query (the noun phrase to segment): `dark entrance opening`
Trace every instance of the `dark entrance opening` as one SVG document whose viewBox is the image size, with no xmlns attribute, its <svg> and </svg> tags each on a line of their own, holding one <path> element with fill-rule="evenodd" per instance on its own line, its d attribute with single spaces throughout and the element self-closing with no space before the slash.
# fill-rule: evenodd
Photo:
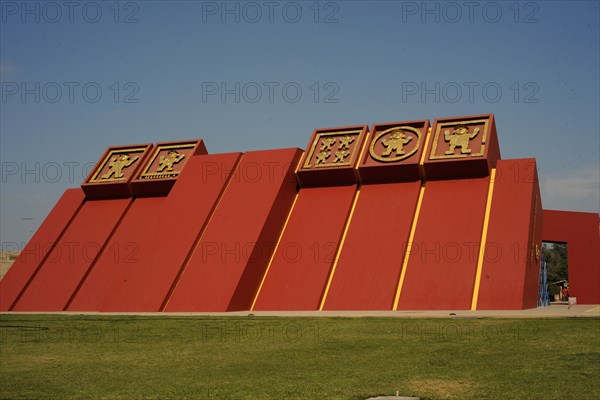
<svg viewBox="0 0 600 400">
<path fill-rule="evenodd" d="M 568 263 L 568 254 L 567 243 L 563 242 L 548 242 L 544 241 L 542 244 L 542 258 L 546 265 L 548 290 L 548 295 L 550 302 L 562 302 L 567 303 L 569 294 Z"/>
</svg>

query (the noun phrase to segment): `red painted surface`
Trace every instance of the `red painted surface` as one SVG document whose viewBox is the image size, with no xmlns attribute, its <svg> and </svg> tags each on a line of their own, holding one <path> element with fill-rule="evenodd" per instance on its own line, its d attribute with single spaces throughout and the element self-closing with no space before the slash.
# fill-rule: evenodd
<svg viewBox="0 0 600 400">
<path fill-rule="evenodd" d="M 157 222 L 148 240 L 140 241 L 140 260 L 126 277 L 127 283 L 121 285 L 103 306 L 102 311 L 159 311 L 171 289 L 196 239 L 208 220 L 240 156 L 240 153 L 191 157 L 160 209 L 154 216 Z M 208 175 L 207 168 L 211 168 L 216 164 L 225 171 Z M 202 178 L 203 173 L 207 179 Z"/>
<path fill-rule="evenodd" d="M 223 311 L 248 310 L 251 306 L 296 193 L 296 180 L 294 171 L 302 152 L 298 149 L 284 149 L 280 150 L 248 152 L 244 154 L 207 228 L 186 267 L 164 311 Z"/>
<path fill-rule="evenodd" d="M 62 311 L 84 276 L 95 260 L 132 200 L 128 199 L 115 199 L 111 200 L 94 200 L 86 201 L 62 237 L 58 242 L 14 308 L 13 311 Z"/>
<path fill-rule="evenodd" d="M 476 272 L 479 245 L 482 231 L 489 182 L 489 178 L 476 178 L 472 179 L 435 181 L 427 182 L 414 239 L 399 302 L 398 309 L 470 309 Z"/>
<path fill-rule="evenodd" d="M 0 311 L 7 311 L 17 299 L 24 288 L 29 282 L 52 249 L 53 245 L 57 242 L 84 201 L 84 195 L 82 190 L 78 188 L 66 190 L 28 243 L 0 282 Z"/>
<path fill-rule="evenodd" d="M 154 198 L 141 198 L 135 199 L 107 246 L 105 251 L 100 257 L 76 294 L 68 307 L 68 311 L 101 311 L 104 304 L 108 302 L 111 297 L 120 296 L 121 285 L 126 285 L 128 276 L 134 271 L 141 269 L 141 250 L 147 248 L 143 245 L 155 230 L 157 222 L 154 216 L 159 213 L 166 199 L 162 196 Z"/>
<path fill-rule="evenodd" d="M 577 298 L 578 304 L 600 304 L 600 249 L 599 218 L 597 213 L 590 213 L 547 210 L 543 210 L 543 240 L 546 241 L 567 243 L 569 283 L 569 295 Z"/>
<path fill-rule="evenodd" d="M 113 237 L 108 247 L 122 248 L 121 257 L 114 258 L 114 254 L 105 253 L 99 260 L 70 305 L 69 310 L 108 311 L 159 311 L 196 239 L 210 215 L 216 202 L 240 155 L 238 152 L 228 154 L 195 156 L 190 159 L 167 197 L 137 198 Z"/>
<path fill-rule="evenodd" d="M 535 246 L 541 247 L 541 236 L 533 230 L 539 231 L 542 225 L 541 216 L 541 209 L 535 159 L 512 159 L 498 161 L 486 243 L 486 250 L 482 269 L 477 309 L 519 309 L 536 307 L 538 290 L 539 264 L 535 258 Z"/>
<path fill-rule="evenodd" d="M 391 310 L 402 266 L 406 244 L 408 240 L 421 183 L 421 181 L 401 183 L 362 185 L 355 209 L 324 306 L 324 310 Z"/>
<path fill-rule="evenodd" d="M 254 308 L 256 310 L 314 310 L 318 308 L 352 203 L 356 190 L 356 185 L 348 186 L 305 188 L 301 190 L 270 267 Z"/>
</svg>

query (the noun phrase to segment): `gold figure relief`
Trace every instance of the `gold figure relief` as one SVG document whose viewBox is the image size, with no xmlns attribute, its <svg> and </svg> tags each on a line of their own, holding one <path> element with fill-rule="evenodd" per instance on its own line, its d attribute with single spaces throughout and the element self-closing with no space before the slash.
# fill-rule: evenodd
<svg viewBox="0 0 600 400">
<path fill-rule="evenodd" d="M 354 158 L 355 149 L 354 145 L 362 130 L 353 130 L 351 131 L 327 132 L 317 134 L 308 152 L 303 167 L 304 169 L 350 166 Z"/>
<path fill-rule="evenodd" d="M 180 173 L 185 163 L 184 161 L 190 153 L 195 148 L 195 144 L 179 144 L 175 145 L 162 145 L 157 147 L 152 157 L 140 175 L 138 179 L 157 179 L 176 178 Z"/>
<path fill-rule="evenodd" d="M 116 149 L 110 150 L 96 169 L 88 183 L 108 183 L 126 181 L 131 174 L 128 172 L 135 169 L 135 163 L 139 161 L 139 156 L 143 154 L 146 148 L 129 148 L 125 149 Z"/>
<path fill-rule="evenodd" d="M 441 159 L 447 159 L 473 157 L 484 157 L 489 121 L 488 119 L 475 120 L 446 122 L 441 122 L 437 124 L 432 140 L 433 142 L 429 158 L 430 160 Z"/>
<path fill-rule="evenodd" d="M 392 162 L 404 160 L 416 153 L 419 147 L 421 138 L 421 132 L 415 128 L 406 126 L 396 127 L 385 130 L 375 135 L 370 145 L 369 151 L 372 158 L 378 161 L 385 162 Z"/>
<path fill-rule="evenodd" d="M 331 150 L 331 146 L 336 143 L 336 139 L 334 138 L 325 138 L 322 142 L 320 149 L 322 153 L 323 152 Z"/>
<path fill-rule="evenodd" d="M 383 145 L 388 149 L 381 155 L 384 156 L 390 156 L 395 150 L 397 157 L 405 154 L 403 150 L 403 146 L 411 141 L 413 137 L 408 137 L 404 135 L 401 131 L 397 131 L 391 134 L 389 139 L 382 140 Z"/>
<path fill-rule="evenodd" d="M 449 129 L 444 130 L 444 138 L 446 142 L 449 142 L 449 149 L 443 154 L 450 155 L 454 155 L 456 147 L 460 147 L 461 154 L 469 154 L 473 151 L 469 147 L 469 141 L 476 137 L 479 132 L 479 128 L 474 129 L 473 133 L 469 134 L 469 128 L 464 125 L 458 125 L 454 128 L 451 134 Z"/>
<path fill-rule="evenodd" d="M 352 142 L 354 142 L 354 137 L 350 136 L 346 136 L 340 139 L 340 143 L 339 150 L 345 149 L 349 149 L 349 147 Z"/>
<path fill-rule="evenodd" d="M 184 154 L 180 154 L 175 150 L 169 150 L 167 157 L 160 156 L 159 166 L 156 171 L 161 173 L 166 167 L 166 172 L 173 172 L 173 165 L 179 163 L 185 156 Z"/>
<path fill-rule="evenodd" d="M 333 163 L 340 163 L 344 161 L 344 159 L 350 155 L 349 151 L 345 150 L 337 150 L 335 154 L 335 159 L 334 157 Z"/>
<path fill-rule="evenodd" d="M 101 177 L 102 180 L 115 180 L 120 179 L 124 177 L 123 169 L 124 169 L 130 166 L 140 158 L 136 156 L 132 158 L 127 154 L 123 154 L 113 158 L 109 163 L 109 170 L 104 174 Z M 114 178 L 110 177 L 114 174 Z"/>
<path fill-rule="evenodd" d="M 321 151 L 318 155 L 317 153 L 316 161 L 316 165 L 323 164 L 325 164 L 327 159 L 328 158 L 329 158 L 331 153 L 328 151 Z"/>
</svg>

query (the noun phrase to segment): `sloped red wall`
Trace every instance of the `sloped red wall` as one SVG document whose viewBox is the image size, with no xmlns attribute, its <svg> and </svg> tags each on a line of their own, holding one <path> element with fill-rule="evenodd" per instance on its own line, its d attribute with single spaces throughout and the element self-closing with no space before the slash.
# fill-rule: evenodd
<svg viewBox="0 0 600 400">
<path fill-rule="evenodd" d="M 421 180 L 414 182 L 362 185 L 360 192 L 339 259 L 323 308 L 327 310 L 392 310 L 396 290 L 421 184 Z"/>
<path fill-rule="evenodd" d="M 344 186 L 318 187 L 301 189 L 291 215 L 255 303 L 253 310 L 317 310 L 334 260 L 356 191 L 356 185 Z"/>
<path fill-rule="evenodd" d="M 107 311 L 159 311 L 171 289 L 196 239 L 201 232 L 239 159 L 240 153 L 192 156 L 167 197 L 137 198 L 127 214 L 108 247 L 133 246 L 133 253 L 128 257 L 114 258 L 114 254 L 106 253 L 102 255 L 70 306 L 68 310 Z"/>
<path fill-rule="evenodd" d="M 296 193 L 296 182 L 294 170 L 301 155 L 301 149 L 284 149 L 280 150 L 248 152 L 244 154 L 200 241 L 194 251 L 164 311 L 225 311 L 249 309 L 272 254 L 277 239 Z"/>
<path fill-rule="evenodd" d="M 482 270 L 477 309 L 518 309 L 535 307 L 537 303 L 537 288 L 539 272 L 539 259 L 536 259 L 535 248 L 541 249 L 541 240 L 533 241 L 541 237 L 533 231 L 542 227 L 540 202 L 535 159 L 498 160 L 496 178 L 494 184 L 486 246 L 486 251 Z M 533 281 L 536 287 L 530 286 Z"/>
<path fill-rule="evenodd" d="M 87 277 L 82 282 L 67 309 L 69 311 L 100 311 L 104 309 L 104 304 L 108 302 L 111 297 L 116 297 L 120 295 L 120 287 L 127 284 L 127 278 L 131 273 L 139 268 L 145 249 L 144 243 L 148 232 L 154 232 L 157 222 L 154 216 L 159 212 L 165 200 L 164 196 L 154 198 L 141 198 L 135 199 L 107 246 L 105 252 L 101 254 Z"/>
<path fill-rule="evenodd" d="M 130 204 L 132 199 L 113 199 L 111 200 L 94 200 L 86 201 L 71 223 L 68 229 L 57 244 L 14 308 L 15 311 L 63 311 L 72 295 L 98 256 Z"/>
<path fill-rule="evenodd" d="M 436 309 L 459 310 L 470 309 L 475 280 L 479 245 L 481 238 L 489 182 L 489 178 L 474 178 L 470 179 L 431 181 L 426 183 L 422 206 L 418 220 L 412 247 L 397 309 L 406 310 L 413 309 L 417 310 Z"/>
<path fill-rule="evenodd" d="M 0 282 L 0 311 L 8 311 L 26 287 L 50 253 L 53 247 L 59 240 L 84 201 L 84 195 L 82 190 L 78 188 L 66 190 L 28 243 L 14 262 L 9 270 Z"/>
</svg>

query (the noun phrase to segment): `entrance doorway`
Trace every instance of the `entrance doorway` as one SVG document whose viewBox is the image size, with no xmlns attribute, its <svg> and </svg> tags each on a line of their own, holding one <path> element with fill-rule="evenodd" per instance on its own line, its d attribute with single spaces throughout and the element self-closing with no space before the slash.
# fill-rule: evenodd
<svg viewBox="0 0 600 400">
<path fill-rule="evenodd" d="M 567 243 L 563 242 L 542 242 L 542 249 L 543 261 L 546 264 L 548 291 L 549 302 L 567 303 L 569 295 L 568 260 L 568 252 Z"/>
</svg>

